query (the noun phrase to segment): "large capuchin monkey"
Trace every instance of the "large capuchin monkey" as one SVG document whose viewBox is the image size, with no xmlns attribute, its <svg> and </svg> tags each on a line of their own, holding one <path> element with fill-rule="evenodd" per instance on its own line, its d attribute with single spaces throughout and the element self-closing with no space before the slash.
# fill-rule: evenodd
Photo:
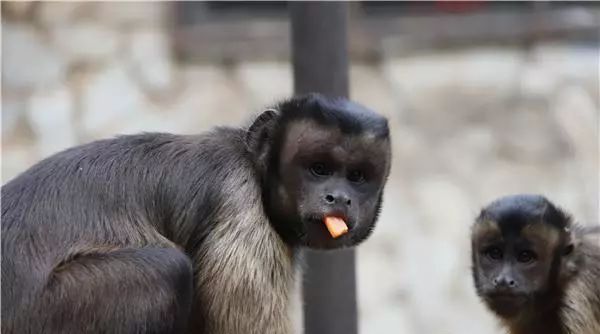
<svg viewBox="0 0 600 334">
<path fill-rule="evenodd" d="M 271 334 L 292 332 L 288 311 L 298 249 L 302 247 L 329 249 L 354 246 L 367 238 L 375 226 L 390 165 L 390 142 L 387 119 L 344 98 L 329 98 L 311 94 L 285 101 L 264 112 L 247 128 L 222 127 L 200 135 L 145 134 L 124 136 L 72 148 L 43 160 L 2 187 L 2 288 L 1 312 L 3 333 L 166 333 Z"/>
<path fill-rule="evenodd" d="M 571 217 L 544 197 L 537 195 L 515 195 L 500 198 L 483 209 L 472 228 L 472 246 L 473 276 L 477 293 L 492 312 L 496 315 L 511 334 L 600 334 L 600 237 L 598 227 L 586 228 L 573 223 Z"/>
</svg>

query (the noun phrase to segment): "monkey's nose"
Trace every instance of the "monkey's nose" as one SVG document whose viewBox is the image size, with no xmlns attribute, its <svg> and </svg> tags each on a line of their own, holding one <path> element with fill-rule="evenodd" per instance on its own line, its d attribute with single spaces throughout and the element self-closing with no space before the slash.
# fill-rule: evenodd
<svg viewBox="0 0 600 334">
<path fill-rule="evenodd" d="M 351 205 L 351 200 L 347 195 L 340 193 L 338 194 L 327 194 L 324 199 L 327 204 L 343 204 L 349 206 Z"/>
<path fill-rule="evenodd" d="M 501 277 L 493 279 L 493 283 L 495 287 L 499 287 L 514 288 L 517 286 L 516 281 L 512 279 L 503 277 Z"/>
</svg>

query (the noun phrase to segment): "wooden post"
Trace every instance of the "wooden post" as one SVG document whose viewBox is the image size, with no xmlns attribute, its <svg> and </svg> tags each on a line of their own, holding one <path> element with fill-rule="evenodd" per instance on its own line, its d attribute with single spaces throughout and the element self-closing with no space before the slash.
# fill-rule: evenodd
<svg viewBox="0 0 600 334">
<path fill-rule="evenodd" d="M 292 52 L 294 76 L 294 89 L 296 93 L 316 92 L 332 96 L 348 96 L 349 91 L 348 74 L 348 43 L 347 39 L 348 11 L 348 4 L 343 2 L 290 2 L 292 37 Z M 304 255 L 306 263 L 303 286 L 305 333 L 310 334 L 357 334 L 357 317 L 355 259 L 354 250 L 320 251 L 306 250 Z"/>
</svg>

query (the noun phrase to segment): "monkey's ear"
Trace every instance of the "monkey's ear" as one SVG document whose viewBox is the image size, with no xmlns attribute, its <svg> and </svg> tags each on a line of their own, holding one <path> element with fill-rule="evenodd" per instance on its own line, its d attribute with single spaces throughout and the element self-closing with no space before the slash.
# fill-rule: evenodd
<svg viewBox="0 0 600 334">
<path fill-rule="evenodd" d="M 559 280 L 562 282 L 568 282 L 578 271 L 582 264 L 583 258 L 579 249 L 581 241 L 579 234 L 579 226 L 569 226 L 564 229 L 567 234 L 561 250 L 562 261 L 562 267 L 560 271 Z"/>
<path fill-rule="evenodd" d="M 246 136 L 246 144 L 250 152 L 259 158 L 267 152 L 265 150 L 268 143 L 272 139 L 279 115 L 278 111 L 274 109 L 267 109 L 260 114 L 249 127 Z"/>
</svg>

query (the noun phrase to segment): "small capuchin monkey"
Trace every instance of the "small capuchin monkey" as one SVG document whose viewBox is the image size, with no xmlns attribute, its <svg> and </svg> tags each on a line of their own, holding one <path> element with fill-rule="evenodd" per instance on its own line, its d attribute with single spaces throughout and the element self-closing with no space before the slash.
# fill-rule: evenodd
<svg viewBox="0 0 600 334">
<path fill-rule="evenodd" d="M 221 127 L 200 135 L 183 135 L 148 133 L 97 141 L 58 153 L 38 163 L 2 187 L 1 239 L 2 243 L 1 329 L 3 334 L 40 333 L 193 333 L 227 334 L 290 334 L 292 329 L 288 308 L 295 275 L 298 250 L 304 247 L 327 249 L 355 246 L 367 238 L 375 226 L 381 206 L 383 190 L 390 170 L 391 152 L 387 119 L 368 109 L 343 98 L 332 98 L 312 94 L 288 99 L 265 111 L 246 127 Z"/>
<path fill-rule="evenodd" d="M 514 195 L 498 199 L 483 209 L 472 228 L 472 273 L 477 293 L 490 310 L 496 315 L 511 334 L 600 334 L 600 246 L 597 227 L 585 228 L 574 223 L 569 215 L 541 195 Z"/>
</svg>

